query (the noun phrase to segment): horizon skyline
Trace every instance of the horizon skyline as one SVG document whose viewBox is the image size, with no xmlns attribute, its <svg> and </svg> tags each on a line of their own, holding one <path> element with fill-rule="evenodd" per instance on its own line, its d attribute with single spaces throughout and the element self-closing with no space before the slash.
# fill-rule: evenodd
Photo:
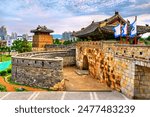
<svg viewBox="0 0 150 117">
<path fill-rule="evenodd" d="M 66 31 L 77 31 L 84 27 L 88 26 L 92 21 L 96 21 L 95 22 L 103 20 L 110 17 L 114 15 L 115 11 L 118 11 L 122 17 L 126 20 L 128 19 L 131 23 L 134 19 L 134 16 L 138 16 L 137 24 L 140 25 L 150 24 L 150 18 L 149 20 L 150 14 L 150 4 L 149 0 L 143 0 L 142 2 L 139 0 L 108 0 L 96 0 L 90 1 L 92 0 L 60 0 L 62 1 L 56 0 L 44 0 L 46 1 L 38 0 L 10 0 L 12 1 L 7 0 L 3 1 L 4 0 L 0 0 L 0 6 L 1 4 L 0 11 L 0 26 L 4 25 L 8 28 L 7 29 L 8 34 L 12 34 L 10 33 L 15 32 L 18 34 L 23 34 L 27 33 L 27 34 L 31 35 L 30 30 L 34 29 L 39 25 L 43 25 L 47 26 L 47 28 L 54 30 L 54 34 L 61 34 Z"/>
</svg>

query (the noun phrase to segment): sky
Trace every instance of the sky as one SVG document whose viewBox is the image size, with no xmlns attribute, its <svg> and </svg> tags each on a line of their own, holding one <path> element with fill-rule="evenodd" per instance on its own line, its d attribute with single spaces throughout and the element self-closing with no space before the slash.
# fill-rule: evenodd
<svg viewBox="0 0 150 117">
<path fill-rule="evenodd" d="M 150 24 L 150 0 L 0 0 L 0 26 L 5 25 L 7 28 L 8 34 L 11 34 L 11 32 L 16 32 L 19 34 L 23 34 L 27 33 L 31 35 L 30 31 L 31 29 L 35 29 L 38 25 L 45 25 L 50 29 L 54 30 L 54 34 L 61 34 L 65 31 L 77 31 L 84 27 L 88 26 L 93 20 L 96 21 L 100 21 L 110 17 L 113 16 L 115 11 L 119 11 L 120 15 L 132 22 L 134 20 L 134 16 L 138 16 L 137 24 L 141 25 Z"/>
</svg>

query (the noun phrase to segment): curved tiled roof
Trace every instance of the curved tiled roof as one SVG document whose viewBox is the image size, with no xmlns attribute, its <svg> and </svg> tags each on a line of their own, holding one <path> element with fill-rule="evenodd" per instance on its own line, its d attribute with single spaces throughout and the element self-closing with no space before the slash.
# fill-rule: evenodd
<svg viewBox="0 0 150 117">
<path fill-rule="evenodd" d="M 143 34 L 149 32 L 150 32 L 150 26 L 137 26 L 138 35 L 139 34 Z"/>
<path fill-rule="evenodd" d="M 35 29 L 30 31 L 33 33 L 38 32 L 40 32 L 53 33 L 54 31 L 50 29 L 49 29 L 45 26 L 40 26 L 40 25 Z"/>
<path fill-rule="evenodd" d="M 117 20 L 115 19 L 120 20 L 121 23 L 123 24 L 128 23 L 118 14 L 120 13 L 116 12 L 115 15 L 110 18 L 104 20 L 99 22 L 93 22 L 88 26 L 86 28 L 82 29 L 79 31 L 73 33 L 74 36 L 78 37 L 82 36 L 89 35 L 96 31 L 99 31 L 99 33 L 106 32 L 111 33 L 113 34 L 114 32 L 113 31 L 114 25 L 112 25 L 113 21 Z M 137 26 L 137 30 L 138 34 L 142 34 L 148 32 L 150 32 L 150 26 Z M 130 31 L 130 25 L 128 30 Z M 105 25 L 100 25 L 103 24 Z"/>
<path fill-rule="evenodd" d="M 87 34 L 89 34 L 93 32 L 100 27 L 100 24 L 105 23 L 106 23 L 106 25 L 112 22 L 114 20 L 117 18 L 121 20 L 123 22 L 121 23 L 126 23 L 126 21 L 120 16 L 118 12 L 116 12 L 115 15 L 109 18 L 99 22 L 93 22 L 88 26 L 86 28 L 82 29 L 81 30 L 74 33 L 75 36 L 81 36 Z M 105 27 L 105 25 L 103 26 L 101 27 Z"/>
<path fill-rule="evenodd" d="M 83 29 L 80 29 L 82 30 L 74 33 L 75 36 L 88 34 L 95 31 L 99 26 L 99 22 L 92 22 L 90 25 Z"/>
</svg>

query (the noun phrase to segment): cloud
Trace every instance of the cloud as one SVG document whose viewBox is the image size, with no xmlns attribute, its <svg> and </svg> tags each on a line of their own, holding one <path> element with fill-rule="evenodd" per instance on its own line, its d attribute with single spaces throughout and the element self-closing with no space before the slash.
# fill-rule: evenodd
<svg viewBox="0 0 150 117">
<path fill-rule="evenodd" d="M 5 25 L 8 27 L 10 34 L 13 30 L 21 34 L 24 33 L 28 32 L 29 33 L 31 29 L 36 28 L 37 25 L 45 25 L 50 28 L 54 29 L 55 33 L 61 33 L 65 31 L 68 31 L 79 30 L 83 27 L 87 26 L 88 25 L 93 21 L 91 20 L 99 21 L 103 20 L 114 15 L 114 11 L 119 11 L 122 16 L 126 18 L 133 19 L 135 15 L 138 15 L 138 23 L 141 24 L 145 24 L 145 23 L 149 24 L 150 22 L 148 17 L 150 17 L 150 4 L 149 0 L 137 0 L 0 0 L 0 25 Z"/>
<path fill-rule="evenodd" d="M 136 5 L 136 8 L 142 8 L 140 9 L 150 8 L 150 2 L 145 4 Z"/>
<path fill-rule="evenodd" d="M 84 27 L 88 26 L 91 22 L 92 24 L 92 21 L 96 21 L 95 22 L 103 20 L 111 16 L 105 15 L 87 15 L 85 16 L 77 16 L 66 18 L 65 18 L 62 20 L 58 21 L 58 24 L 55 24 L 54 27 L 52 26 L 54 28 L 54 32 L 55 30 L 58 31 L 54 33 L 62 33 L 62 29 L 64 31 L 77 31 Z"/>
<path fill-rule="evenodd" d="M 3 18 L 3 21 L 18 21 L 16 22 L 22 21 L 22 19 L 18 17 L 19 18 L 15 17 L 7 17 Z"/>
<path fill-rule="evenodd" d="M 142 15 L 138 15 L 137 18 L 137 24 L 140 25 L 150 24 L 150 14 L 144 14 Z M 131 16 L 131 17 L 124 18 L 127 19 L 131 22 L 133 22 L 135 20 L 135 16 Z"/>
<path fill-rule="evenodd" d="M 150 35 L 150 33 L 146 33 L 142 35 L 142 38 L 148 38 Z"/>
</svg>

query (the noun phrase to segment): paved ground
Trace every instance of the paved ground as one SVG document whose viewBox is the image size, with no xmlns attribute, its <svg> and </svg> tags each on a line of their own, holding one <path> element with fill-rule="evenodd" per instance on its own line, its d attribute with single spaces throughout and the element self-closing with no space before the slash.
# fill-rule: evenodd
<svg viewBox="0 0 150 117">
<path fill-rule="evenodd" d="M 127 98 L 122 94 L 116 91 L 111 91 L 113 92 L 0 92 L 0 100 L 124 100 L 129 99 Z"/>
<path fill-rule="evenodd" d="M 100 81 L 98 80 L 93 78 L 89 75 L 80 75 L 76 73 L 76 70 L 79 70 L 75 68 L 77 67 L 66 67 L 63 69 L 64 77 L 64 78 L 68 80 L 65 80 L 65 82 L 66 90 L 69 91 L 111 91 L 111 90 L 106 84 L 98 82 Z"/>
</svg>

